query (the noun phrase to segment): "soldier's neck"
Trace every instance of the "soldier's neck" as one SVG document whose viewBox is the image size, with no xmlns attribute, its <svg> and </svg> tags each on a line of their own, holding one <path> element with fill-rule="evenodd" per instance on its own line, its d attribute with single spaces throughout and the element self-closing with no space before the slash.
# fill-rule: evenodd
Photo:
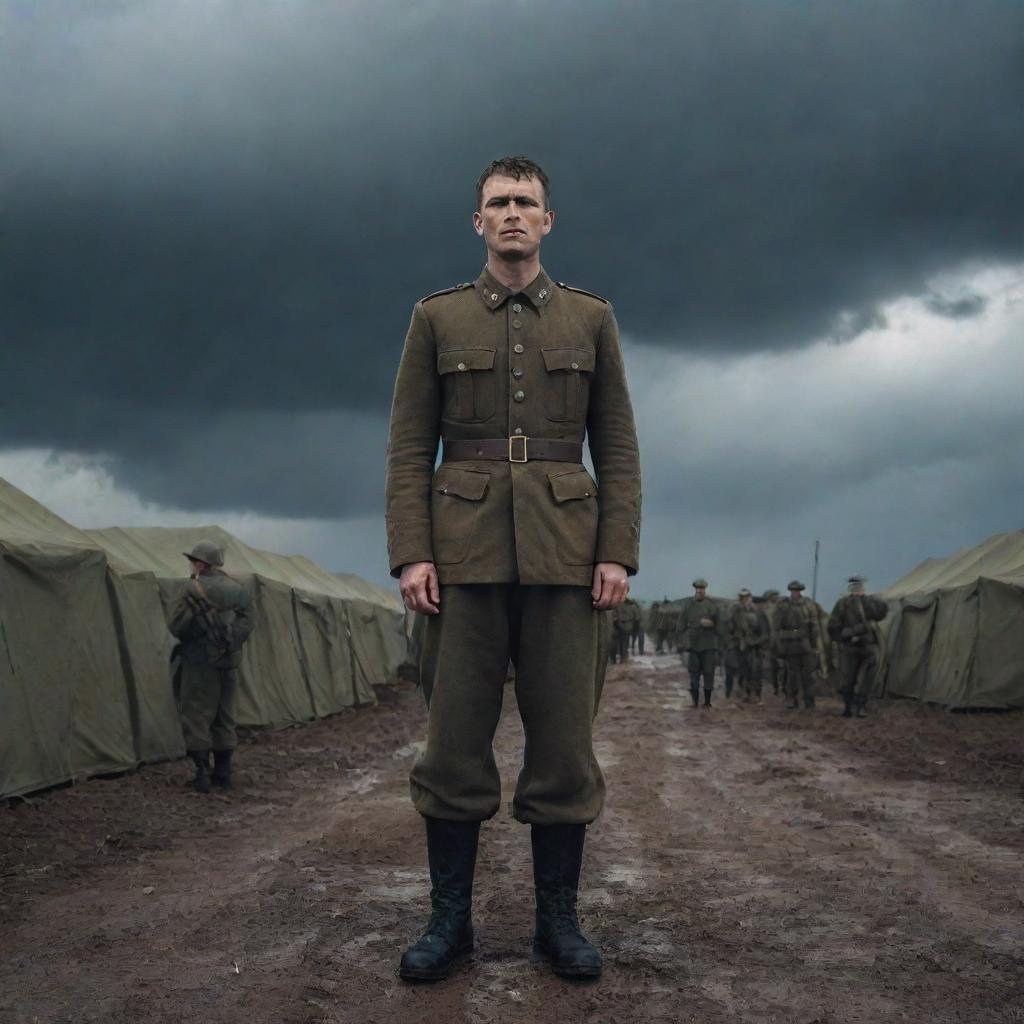
<svg viewBox="0 0 1024 1024">
<path fill-rule="evenodd" d="M 504 261 L 492 253 L 488 254 L 487 268 L 493 277 L 512 292 L 518 292 L 522 291 L 535 280 L 541 270 L 539 252 L 533 256 L 521 261 Z"/>
</svg>

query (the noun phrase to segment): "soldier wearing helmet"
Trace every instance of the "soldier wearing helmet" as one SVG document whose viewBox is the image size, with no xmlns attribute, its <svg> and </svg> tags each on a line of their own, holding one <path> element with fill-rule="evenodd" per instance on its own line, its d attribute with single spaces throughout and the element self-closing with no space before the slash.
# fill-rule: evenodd
<svg viewBox="0 0 1024 1024">
<path fill-rule="evenodd" d="M 786 669 L 785 679 L 787 707 L 798 708 L 802 697 L 805 709 L 814 707 L 814 677 L 819 661 L 820 647 L 820 629 L 816 605 L 802 596 L 806 586 L 797 579 L 787 584 L 790 596 L 781 600 L 777 607 L 775 623 L 775 638 Z"/>
<path fill-rule="evenodd" d="M 684 660 L 689 674 L 691 696 L 694 708 L 698 706 L 702 679 L 704 690 L 704 707 L 711 707 L 711 696 L 714 685 L 714 676 L 718 655 L 720 614 L 718 605 L 706 594 L 708 583 L 703 577 L 693 580 L 694 596 L 684 600 L 679 614 L 678 627 L 683 637 Z"/>
<path fill-rule="evenodd" d="M 839 599 L 833 609 L 828 625 L 829 637 L 839 645 L 840 652 L 841 692 L 844 699 L 844 717 L 865 717 L 867 701 L 874 689 L 879 663 L 880 638 L 877 624 L 887 616 L 888 606 L 884 600 L 866 593 L 866 580 L 864 576 L 854 575 L 847 580 L 849 593 Z"/>
<path fill-rule="evenodd" d="M 210 793 L 211 784 L 226 789 L 231 786 L 231 765 L 236 739 L 234 704 L 242 647 L 253 628 L 249 594 L 243 586 L 223 571 L 224 553 L 214 542 L 199 541 L 185 556 L 190 563 L 190 577 L 171 609 L 168 628 L 179 641 L 180 666 L 179 713 L 188 753 L 195 765 L 194 787 L 201 793 Z M 212 771 L 209 761 L 212 750 L 214 760 Z"/>
</svg>

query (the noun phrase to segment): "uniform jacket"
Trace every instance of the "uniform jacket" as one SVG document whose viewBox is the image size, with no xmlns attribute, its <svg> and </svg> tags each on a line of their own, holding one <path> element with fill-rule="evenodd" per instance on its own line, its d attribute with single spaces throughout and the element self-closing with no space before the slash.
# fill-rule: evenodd
<svg viewBox="0 0 1024 1024">
<path fill-rule="evenodd" d="M 615 628 L 623 632 L 632 633 L 641 623 L 642 611 L 639 605 L 631 599 L 627 599 L 613 611 L 613 621 Z"/>
<path fill-rule="evenodd" d="M 859 649 L 880 643 L 874 623 L 882 621 L 888 613 L 888 607 L 885 601 L 872 595 L 856 594 L 847 594 L 839 599 L 833 609 L 828 625 L 829 636 L 843 648 L 852 649 Z"/>
<path fill-rule="evenodd" d="M 805 598 L 795 602 L 789 597 L 781 598 L 776 606 L 774 640 L 781 655 L 786 655 L 816 652 L 820 651 L 820 626 L 815 603 Z"/>
<path fill-rule="evenodd" d="M 770 629 L 767 619 L 763 611 L 752 603 L 746 607 L 740 602 L 735 602 L 730 612 L 730 646 L 741 651 L 765 647 L 769 641 Z"/>
<path fill-rule="evenodd" d="M 684 600 L 679 615 L 678 630 L 682 635 L 682 643 L 685 650 L 700 652 L 717 649 L 719 644 L 718 634 L 720 621 L 720 607 L 711 599 L 707 597 L 700 599 L 693 597 Z M 711 626 L 702 626 L 701 619 L 710 620 Z"/>
<path fill-rule="evenodd" d="M 254 625 L 249 594 L 244 586 L 216 567 L 196 578 L 188 580 L 171 609 L 168 625 L 169 631 L 180 640 L 182 662 L 192 664 L 207 665 L 225 669 L 239 667 L 242 646 L 251 633 Z"/>
<path fill-rule="evenodd" d="M 410 562 L 433 561 L 442 584 L 515 582 L 591 586 L 595 562 L 617 562 L 637 572 L 641 498 L 638 447 L 614 314 L 607 301 L 552 281 L 543 270 L 523 292 L 512 293 L 485 269 L 477 281 L 430 296 L 415 305 L 399 368 L 391 416 L 386 489 L 386 522 L 392 575 Z M 579 463 L 533 460 L 523 463 L 484 460 L 435 463 L 439 440 L 506 439 L 513 436 L 588 442 L 597 480 Z"/>
</svg>

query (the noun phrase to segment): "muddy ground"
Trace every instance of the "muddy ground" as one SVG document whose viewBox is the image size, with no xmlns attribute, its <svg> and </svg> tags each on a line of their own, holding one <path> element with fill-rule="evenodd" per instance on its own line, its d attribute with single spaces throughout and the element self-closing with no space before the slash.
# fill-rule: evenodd
<svg viewBox="0 0 1024 1024">
<path fill-rule="evenodd" d="M 0 809 L 0 1022 L 42 1024 L 404 1022 L 778 1022 L 786 1024 L 1024 1022 L 1024 748 L 1022 715 L 953 715 L 906 702 L 879 703 L 867 721 L 842 720 L 836 701 L 822 700 L 815 712 L 788 712 L 770 693 L 760 707 L 717 700 L 712 710 L 692 710 L 677 658 L 643 659 L 611 670 L 598 726 L 598 749 L 609 783 L 609 806 L 588 840 L 581 907 L 585 927 L 605 953 L 606 973 L 596 984 L 568 985 L 529 959 L 532 905 L 528 833 L 505 814 L 484 826 L 477 886 L 477 951 L 446 983 L 409 987 L 395 977 L 397 954 L 422 925 L 427 894 L 421 824 L 408 803 L 406 777 L 425 724 L 420 698 L 404 683 L 380 690 L 381 704 L 297 729 L 251 736 L 238 753 L 238 787 L 229 795 L 201 796 L 187 789 L 184 761 L 58 790 Z M 510 690 L 497 744 L 507 792 L 511 791 L 522 736 Z"/>
</svg>

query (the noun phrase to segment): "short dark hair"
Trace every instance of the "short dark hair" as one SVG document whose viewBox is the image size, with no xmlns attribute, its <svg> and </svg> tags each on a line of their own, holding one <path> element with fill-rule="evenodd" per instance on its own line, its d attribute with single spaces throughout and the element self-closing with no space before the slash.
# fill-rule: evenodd
<svg viewBox="0 0 1024 1024">
<path fill-rule="evenodd" d="M 482 204 L 483 189 L 486 182 L 491 176 L 500 175 L 510 177 L 518 181 L 523 178 L 537 179 L 542 186 L 545 208 L 550 208 L 550 185 L 548 177 L 538 164 L 524 156 L 507 156 L 492 161 L 480 176 L 476 184 L 477 206 L 478 211 Z"/>
</svg>

